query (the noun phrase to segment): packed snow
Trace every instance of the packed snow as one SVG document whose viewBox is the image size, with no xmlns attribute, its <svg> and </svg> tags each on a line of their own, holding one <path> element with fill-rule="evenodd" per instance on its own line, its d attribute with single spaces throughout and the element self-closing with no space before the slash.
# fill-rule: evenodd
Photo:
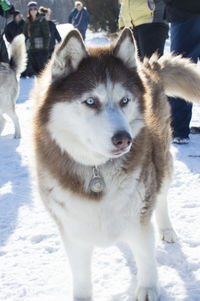
<svg viewBox="0 0 200 301">
<path fill-rule="evenodd" d="M 32 194 L 29 167 L 31 147 L 30 140 L 31 106 L 29 99 L 29 92 L 33 84 L 34 79 L 20 79 L 21 90 L 17 103 L 17 113 L 21 124 L 22 136 L 20 140 L 13 139 L 14 127 L 9 119 L 0 139 L 0 254 L 0 301 L 72 301 L 72 279 L 68 261 L 57 227 L 38 199 Z M 168 198 L 171 218 L 179 239 L 175 244 L 169 244 L 162 241 L 156 236 L 156 253 L 161 291 L 161 301 L 200 301 L 200 199 L 199 195 L 200 189 L 200 135 L 190 135 L 190 145 L 172 146 L 172 151 L 175 157 L 175 172 Z M 133 301 L 134 292 L 136 287 L 136 267 L 134 259 L 127 245 L 121 243 L 106 249 L 97 248 L 94 253 L 92 264 L 94 301 Z M 93 34 L 89 31 L 87 35 L 86 43 L 91 46 L 109 43 L 104 33 Z M 192 125 L 200 125 L 200 106 L 194 105 Z M 62 35 L 65 36 L 66 26 L 62 25 L 58 28 Z M 166 51 L 169 47 L 169 41 L 167 41 Z"/>
</svg>

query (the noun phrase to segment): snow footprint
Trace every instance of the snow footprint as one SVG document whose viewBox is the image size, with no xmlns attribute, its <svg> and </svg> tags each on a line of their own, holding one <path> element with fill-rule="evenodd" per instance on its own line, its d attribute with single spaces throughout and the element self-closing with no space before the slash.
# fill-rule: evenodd
<svg viewBox="0 0 200 301">
<path fill-rule="evenodd" d="M 44 235 L 40 234 L 42 235 L 36 235 L 31 238 L 31 242 L 34 244 L 37 244 L 41 242 L 46 239 L 48 238 L 46 237 L 48 236 Z"/>
<path fill-rule="evenodd" d="M 32 245 L 33 244 L 38 244 L 42 242 L 43 242 L 49 238 L 50 237 L 46 235 L 42 235 L 43 234 L 39 235 L 36 235 L 31 238 Z M 46 245 L 47 246 L 43 245 L 43 247 L 46 251 L 46 252 L 50 254 L 55 252 L 59 249 L 56 247 L 54 247 Z"/>
</svg>

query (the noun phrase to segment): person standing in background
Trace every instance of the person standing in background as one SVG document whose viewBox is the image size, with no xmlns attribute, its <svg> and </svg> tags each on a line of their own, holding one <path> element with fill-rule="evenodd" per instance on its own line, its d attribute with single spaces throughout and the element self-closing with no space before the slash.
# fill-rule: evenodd
<svg viewBox="0 0 200 301">
<path fill-rule="evenodd" d="M 200 56 L 200 0 L 163 0 L 166 5 L 166 19 L 171 23 L 170 30 L 170 34 L 171 46 L 170 50 L 176 54 L 181 54 L 185 57 L 191 58 L 193 62 L 197 63 Z M 192 104 L 187 102 L 183 99 L 170 97 L 169 100 L 171 105 L 171 109 L 173 136 L 174 137 L 173 142 L 179 144 L 185 144 L 189 143 L 189 137 L 190 129 L 189 127 L 192 115 Z M 200 133 L 200 129 L 197 126 L 196 130 Z M 193 132 L 195 131 L 195 128 L 192 128 Z"/>
<path fill-rule="evenodd" d="M 50 32 L 50 36 L 49 53 L 49 58 L 50 58 L 53 52 L 57 41 L 58 43 L 61 42 L 61 37 L 58 31 L 54 22 L 50 20 L 51 10 L 50 8 L 46 8 L 41 6 L 39 9 L 39 13 L 44 15 L 48 23 Z"/>
<path fill-rule="evenodd" d="M 119 18 L 119 29 L 122 29 L 124 27 L 128 27 L 132 29 L 136 42 L 138 50 L 138 54 L 141 60 L 143 60 L 145 56 L 150 57 L 156 50 L 159 56 L 163 55 L 165 42 L 168 36 L 168 29 L 169 29 L 167 21 L 164 18 L 165 6 L 162 0 L 121 0 L 121 4 Z"/>
<path fill-rule="evenodd" d="M 50 34 L 49 27 L 48 23 L 43 15 L 38 14 L 38 6 L 36 1 L 30 1 L 27 5 L 28 10 L 28 14 L 27 19 L 25 23 L 24 30 L 24 34 L 26 38 L 27 47 L 28 55 L 28 66 L 26 72 L 26 76 L 30 77 L 34 75 L 38 75 L 44 67 L 48 59 L 49 52 Z"/>
<path fill-rule="evenodd" d="M 9 0 L 0 0 L 0 15 L 6 18 L 7 18 L 12 14 L 14 13 L 15 9 L 14 7 Z"/>
<path fill-rule="evenodd" d="M 11 43 L 15 37 L 23 32 L 25 21 L 24 21 L 20 12 L 16 10 L 13 14 L 13 21 L 12 21 L 6 25 L 5 31 L 5 35 L 8 42 Z"/>
<path fill-rule="evenodd" d="M 68 23 L 74 24 L 72 25 L 79 30 L 82 36 L 83 40 L 85 40 L 86 31 L 89 24 L 91 24 L 91 19 L 90 15 L 87 11 L 83 6 L 82 2 L 78 1 L 75 2 L 75 7 L 70 14 L 68 18 Z"/>
<path fill-rule="evenodd" d="M 0 63 L 4 63 L 5 64 L 4 66 L 9 63 L 9 58 L 5 42 L 3 37 L 4 35 L 7 19 L 8 18 L 14 13 L 14 6 L 7 0 L 2 0 L 4 1 L 0 1 Z"/>
</svg>

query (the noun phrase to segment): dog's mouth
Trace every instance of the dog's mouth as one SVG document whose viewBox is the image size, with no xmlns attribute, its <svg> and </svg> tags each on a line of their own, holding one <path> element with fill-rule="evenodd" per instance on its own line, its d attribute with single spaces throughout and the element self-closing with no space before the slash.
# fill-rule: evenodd
<svg viewBox="0 0 200 301">
<path fill-rule="evenodd" d="M 129 146 L 119 150 L 119 149 L 112 150 L 111 153 L 113 157 L 119 157 L 130 151 L 131 145 L 133 144 L 129 145 Z"/>
</svg>

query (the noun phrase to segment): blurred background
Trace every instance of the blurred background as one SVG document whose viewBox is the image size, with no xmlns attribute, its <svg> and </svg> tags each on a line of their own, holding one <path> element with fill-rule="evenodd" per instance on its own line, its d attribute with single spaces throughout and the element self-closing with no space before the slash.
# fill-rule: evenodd
<svg viewBox="0 0 200 301">
<path fill-rule="evenodd" d="M 91 15 L 92 20 L 92 24 L 89 28 L 93 31 L 97 31 L 104 30 L 112 33 L 117 31 L 118 26 L 119 4 L 119 0 L 85 0 L 81 1 Z M 58 24 L 67 23 L 67 19 L 70 12 L 74 7 L 74 0 L 38 0 L 38 5 L 48 7 L 52 9 L 51 19 Z M 30 0 L 9 0 L 15 7 L 15 9 L 19 10 L 22 14 L 24 18 L 26 18 L 27 10 L 27 4 Z"/>
</svg>

